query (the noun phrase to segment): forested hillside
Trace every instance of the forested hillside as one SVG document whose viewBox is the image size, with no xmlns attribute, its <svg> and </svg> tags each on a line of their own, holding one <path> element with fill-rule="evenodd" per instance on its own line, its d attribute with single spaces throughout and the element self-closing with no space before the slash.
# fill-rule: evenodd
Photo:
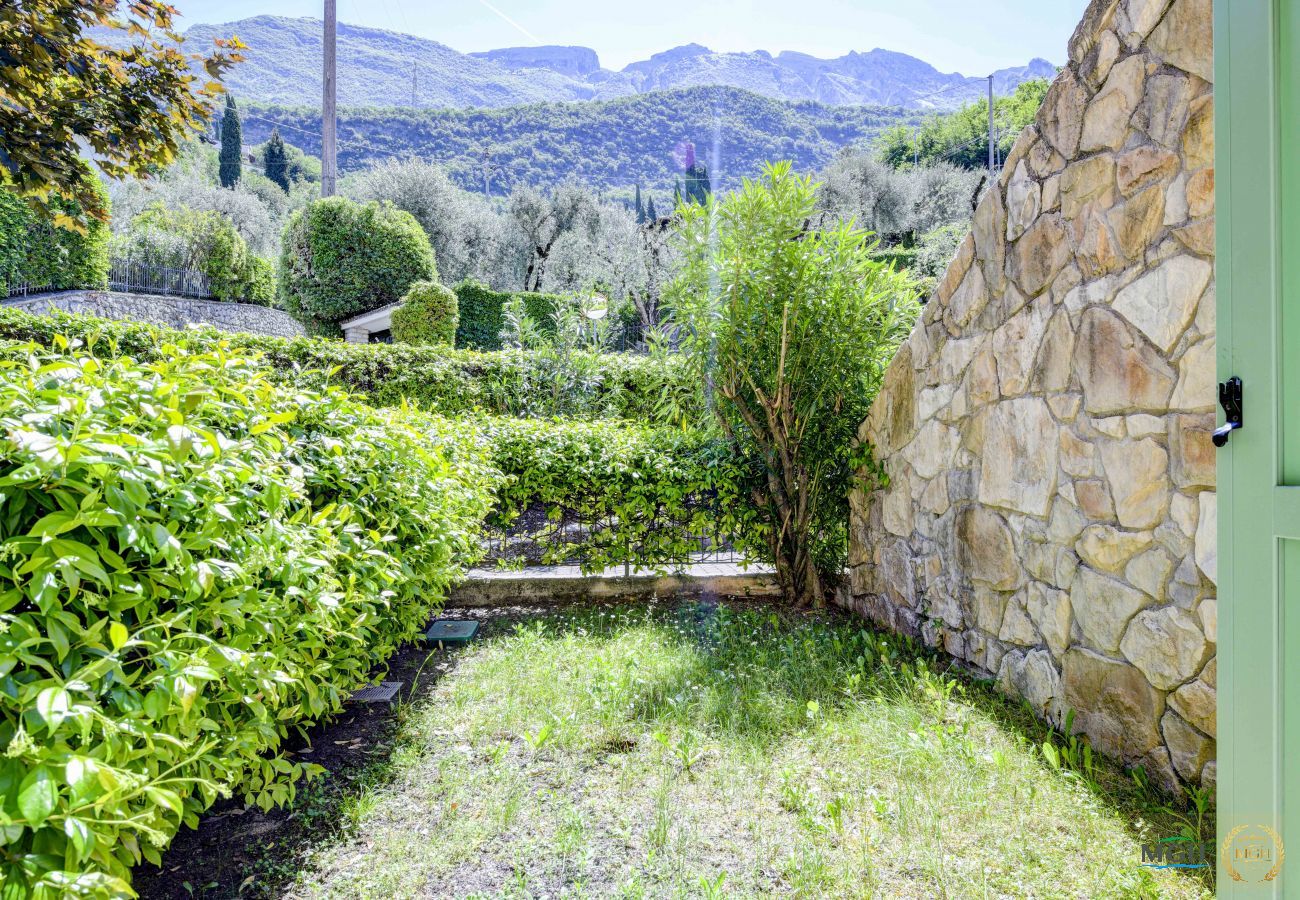
<svg viewBox="0 0 1300 900">
<path fill-rule="evenodd" d="M 456 183 L 468 189 L 502 195 L 515 185 L 547 185 L 570 179 L 598 189 L 629 189 L 635 182 L 660 194 L 659 203 L 669 200 L 676 180 L 682 175 L 681 147 L 689 141 L 709 168 L 714 188 L 735 186 L 741 177 L 755 175 L 765 161 L 787 159 L 803 170 L 820 169 L 844 146 L 870 141 L 890 126 L 920 122 L 916 112 L 876 107 L 834 107 L 812 102 L 782 102 L 732 88 L 699 87 L 650 93 L 601 102 L 536 104 L 500 109 L 442 109 L 436 110 L 342 109 L 339 121 L 339 164 L 344 173 L 358 171 L 379 160 L 413 156 L 442 164 Z M 319 155 L 319 113 L 312 108 L 244 106 L 243 123 L 245 144 L 264 142 L 276 124 L 286 139 L 315 155 Z"/>
</svg>

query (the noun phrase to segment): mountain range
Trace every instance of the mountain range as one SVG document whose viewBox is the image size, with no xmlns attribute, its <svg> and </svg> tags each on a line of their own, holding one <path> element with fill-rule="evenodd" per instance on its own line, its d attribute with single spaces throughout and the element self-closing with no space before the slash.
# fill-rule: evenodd
<svg viewBox="0 0 1300 900">
<path fill-rule="evenodd" d="M 340 23 L 338 27 L 338 81 L 341 106 L 440 108 L 495 108 L 550 101 L 605 100 L 662 90 L 710 85 L 737 88 L 777 100 L 810 101 L 831 105 L 882 105 L 917 110 L 948 110 L 985 95 L 987 79 L 942 72 L 926 62 L 906 54 L 876 49 L 827 60 L 796 52 L 716 52 L 695 43 L 677 47 L 614 71 L 602 67 L 596 51 L 583 47 L 553 46 L 517 47 L 465 54 L 438 42 L 401 33 Z M 259 16 L 219 25 L 196 24 L 185 31 L 186 51 L 199 52 L 211 47 L 213 38 L 237 36 L 247 45 L 245 60 L 226 75 L 227 86 L 241 100 L 295 106 L 319 106 L 323 27 L 320 19 Z M 994 91 L 1005 95 L 1026 79 L 1055 77 L 1057 67 L 1037 57 L 1024 66 L 994 72 Z M 112 43 L 130 39 L 124 33 L 108 31 L 97 36 Z"/>
</svg>

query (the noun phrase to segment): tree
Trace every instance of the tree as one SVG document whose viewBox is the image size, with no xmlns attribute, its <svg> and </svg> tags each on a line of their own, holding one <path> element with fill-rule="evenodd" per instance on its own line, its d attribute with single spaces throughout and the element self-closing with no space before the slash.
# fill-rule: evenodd
<svg viewBox="0 0 1300 900">
<path fill-rule="evenodd" d="M 518 188 L 512 192 L 509 202 L 511 216 L 527 251 L 528 259 L 524 273 L 523 290 L 535 292 L 541 291 L 547 262 L 558 239 L 570 230 L 582 228 L 593 229 L 598 225 L 595 200 L 587 189 L 577 184 L 567 183 L 556 187 L 548 196 L 530 187 Z"/>
<path fill-rule="evenodd" d="M 360 204 L 342 197 L 321 199 L 294 213 L 285 227 L 280 261 L 279 295 L 286 308 L 318 335 L 339 335 L 338 322 L 400 300 L 414 281 L 435 281 L 438 275 L 428 238 L 412 215 L 383 202 Z"/>
<path fill-rule="evenodd" d="M 233 95 L 227 94 L 224 113 L 221 123 L 221 144 L 219 156 L 219 179 L 222 187 L 233 188 L 238 184 L 242 173 L 243 154 L 242 145 L 242 127 Z"/>
<path fill-rule="evenodd" d="M 848 495 L 870 456 L 855 440 L 888 363 L 919 311 L 908 275 L 872 259 L 869 235 L 844 222 L 822 231 L 808 227 L 815 214 L 816 192 L 812 179 L 794 174 L 788 162 L 768 166 L 760 180 L 745 180 L 738 192 L 703 205 L 683 204 L 680 243 L 684 259 L 667 293 L 689 367 L 700 383 L 708 386 L 714 419 L 752 473 L 751 495 L 762 536 L 786 598 L 800 605 L 822 606 L 826 590 L 844 566 L 847 547 Z"/>
<path fill-rule="evenodd" d="M 284 143 L 276 127 L 267 142 L 264 152 L 264 172 L 269 179 L 287 192 L 291 189 L 288 171 L 288 158 Z"/>
<path fill-rule="evenodd" d="M 696 158 L 694 144 L 686 144 L 684 150 L 685 169 L 684 174 L 684 186 L 681 191 L 681 197 L 687 202 L 701 204 L 706 204 L 711 193 L 710 181 L 707 169 L 703 163 Z"/>
<path fill-rule="evenodd" d="M 634 211 L 637 224 L 644 224 L 647 218 L 646 211 L 642 201 L 641 190 L 638 182 L 635 187 L 635 192 Z"/>
<path fill-rule="evenodd" d="M 187 135 L 200 128 L 207 119 L 211 102 L 223 91 L 218 81 L 229 66 L 242 59 L 239 40 L 215 40 L 216 51 L 209 56 L 181 54 L 171 20 L 176 10 L 162 0 L 135 0 L 123 4 L 102 0 L 24 0 L 0 5 L 0 172 L 41 216 L 83 228 L 87 217 L 105 221 L 109 212 L 100 192 L 80 176 L 83 145 L 102 172 L 112 178 L 146 174 L 171 162 Z M 94 36 L 96 27 L 129 32 L 134 40 L 127 47 L 111 47 Z M 78 219 L 51 202 L 55 196 L 76 202 Z M 190 64 L 197 63 L 211 80 L 199 87 Z"/>
<path fill-rule="evenodd" d="M 918 130 L 910 126 L 897 125 L 886 130 L 876 141 L 877 156 L 893 168 L 910 169 L 918 159 L 921 166 L 944 162 L 969 169 L 987 168 L 988 159 L 988 101 L 984 99 L 964 106 L 957 111 L 928 117 Z M 1000 155 L 1006 155 L 1023 129 L 1033 121 L 1050 85 L 1046 79 L 1034 79 L 1020 84 L 1011 96 L 994 98 L 994 114 L 997 143 Z"/>
<path fill-rule="evenodd" d="M 646 221 L 654 223 L 658 218 L 654 202 L 653 196 L 648 198 L 645 214 Z"/>
</svg>

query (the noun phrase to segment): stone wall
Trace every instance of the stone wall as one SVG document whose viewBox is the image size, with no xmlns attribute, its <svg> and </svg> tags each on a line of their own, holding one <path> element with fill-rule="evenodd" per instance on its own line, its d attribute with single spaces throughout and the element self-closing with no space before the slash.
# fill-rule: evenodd
<svg viewBox="0 0 1300 900">
<path fill-rule="evenodd" d="M 1056 79 L 1034 124 L 1020 136 L 998 181 L 978 206 L 972 230 L 895 361 L 860 436 L 871 443 L 889 476 L 888 487 L 853 497 L 851 607 L 894 629 L 912 634 L 997 677 L 1004 690 L 1025 697 L 1044 716 L 1059 724 L 1068 708 L 1095 747 L 1128 763 L 1140 763 L 1159 781 L 1213 782 L 1215 749 L 1216 531 L 1214 429 L 1213 122 L 1210 0 L 1093 0 L 1069 45 L 1070 64 Z"/>
<path fill-rule="evenodd" d="M 4 306 L 38 314 L 55 309 L 107 318 L 140 321 L 181 329 L 196 324 L 205 324 L 226 331 L 285 337 L 305 336 L 305 330 L 297 320 L 282 311 L 256 305 L 105 291 L 66 291 L 7 301 Z"/>
</svg>

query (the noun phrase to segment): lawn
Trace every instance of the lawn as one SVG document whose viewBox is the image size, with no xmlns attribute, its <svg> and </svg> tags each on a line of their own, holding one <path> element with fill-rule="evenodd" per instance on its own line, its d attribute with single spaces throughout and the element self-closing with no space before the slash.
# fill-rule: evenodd
<svg viewBox="0 0 1300 900">
<path fill-rule="evenodd" d="M 1211 887 L 1194 875 L 1142 868 L 1140 842 L 1214 826 L 1192 811 L 1175 809 L 1119 769 L 1100 763 L 1083 772 L 1050 762 L 1042 741 L 1065 745 L 1022 708 L 899 639 L 880 636 L 846 615 L 790 616 L 763 606 L 689 602 L 560 610 L 492 617 L 478 642 L 464 650 L 418 659 L 418 676 L 431 684 L 358 739 L 367 749 L 303 792 L 294 809 L 240 844 L 227 829 L 205 825 L 207 852 L 183 834 L 164 862 L 197 895 L 327 897 L 666 897 L 794 895 L 824 897 L 1208 897 Z M 165 896 L 167 878 L 140 883 L 144 896 Z M 202 870 L 213 855 L 227 858 L 217 881 Z M 339 739 L 328 727 L 315 735 L 317 754 Z M 246 869 L 230 874 L 231 854 L 249 859 Z"/>
</svg>

